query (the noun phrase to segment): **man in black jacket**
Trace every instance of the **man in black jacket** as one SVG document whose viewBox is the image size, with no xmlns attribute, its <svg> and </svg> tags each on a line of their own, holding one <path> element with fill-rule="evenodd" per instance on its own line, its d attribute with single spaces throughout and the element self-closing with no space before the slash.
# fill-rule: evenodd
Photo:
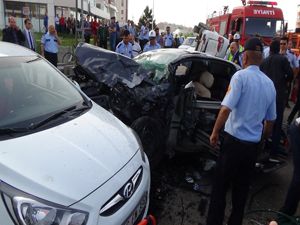
<svg viewBox="0 0 300 225">
<path fill-rule="evenodd" d="M 8 27 L 3 29 L 3 41 L 9 42 L 17 44 L 22 45 L 25 40 L 25 37 L 23 33 L 16 24 L 15 18 L 11 16 L 8 19 L 9 25 Z"/>
<path fill-rule="evenodd" d="M 273 82 L 276 90 L 276 104 L 277 118 L 273 130 L 272 139 L 272 143 L 271 156 L 277 155 L 279 151 L 280 136 L 282 124 L 285 105 L 286 104 L 287 88 L 288 83 L 293 79 L 293 71 L 287 58 L 279 54 L 280 48 L 280 42 L 277 40 L 273 40 L 270 46 L 270 54 L 262 63 L 260 67 L 261 71 L 265 73 Z"/>
</svg>

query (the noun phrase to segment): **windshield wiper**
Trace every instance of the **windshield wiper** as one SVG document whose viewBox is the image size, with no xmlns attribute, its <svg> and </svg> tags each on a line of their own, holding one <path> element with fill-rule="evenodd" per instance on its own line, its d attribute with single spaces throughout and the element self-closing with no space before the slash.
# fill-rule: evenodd
<svg viewBox="0 0 300 225">
<path fill-rule="evenodd" d="M 51 121 L 55 120 L 59 118 L 65 114 L 70 117 L 74 115 L 79 115 L 77 114 L 87 110 L 91 108 L 91 106 L 90 105 L 86 105 L 86 103 L 84 102 L 81 107 L 77 108 L 77 106 L 72 106 L 68 108 L 53 114 L 46 118 L 41 120 L 42 121 L 35 122 L 30 124 L 27 128 L 27 129 L 32 130 L 36 129 L 50 122 Z"/>
<path fill-rule="evenodd" d="M 26 128 L 29 130 L 33 130 L 46 124 L 53 120 L 54 120 L 60 117 L 64 114 L 73 110 L 76 109 L 76 106 L 72 106 L 68 108 L 53 114 L 48 117 L 37 122 L 32 123 Z"/>
<path fill-rule="evenodd" d="M 20 133 L 24 133 L 29 131 L 26 127 L 24 128 L 20 128 L 17 127 L 13 128 L 0 128 L 0 135 L 8 135 Z"/>
</svg>

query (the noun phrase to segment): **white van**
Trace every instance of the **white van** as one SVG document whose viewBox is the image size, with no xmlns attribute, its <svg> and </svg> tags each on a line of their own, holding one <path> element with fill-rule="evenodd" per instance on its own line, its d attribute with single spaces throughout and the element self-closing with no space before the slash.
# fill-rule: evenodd
<svg viewBox="0 0 300 225">
<path fill-rule="evenodd" d="M 199 25 L 194 27 L 194 32 L 199 33 L 198 42 L 196 46 L 196 51 L 203 52 L 207 53 L 207 54 L 221 58 L 224 58 L 229 45 L 229 40 L 221 35 L 214 31 L 211 31 L 207 29 L 206 25 L 199 23 Z"/>
<path fill-rule="evenodd" d="M 147 213 L 149 201 L 150 173 L 148 160 L 135 133 L 110 113 L 94 103 L 68 79 L 39 55 L 23 47 L 8 43 L 0 42 L 0 191 L 1 195 L 0 206 L 0 225 L 7 225 L 108 225 L 135 224 L 143 218 Z"/>
</svg>

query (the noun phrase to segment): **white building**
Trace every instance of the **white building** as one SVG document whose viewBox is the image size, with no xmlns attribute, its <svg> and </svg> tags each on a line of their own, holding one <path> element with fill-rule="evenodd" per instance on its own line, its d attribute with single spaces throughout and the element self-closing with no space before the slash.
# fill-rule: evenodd
<svg viewBox="0 0 300 225">
<path fill-rule="evenodd" d="M 127 23 L 128 19 L 128 0 L 115 0 L 115 4 L 118 10 L 116 17 L 116 20 L 119 21 L 120 26 L 121 25 L 125 25 L 123 24 Z"/>
<path fill-rule="evenodd" d="M 31 18 L 33 25 L 34 30 L 40 32 L 44 30 L 43 20 L 47 11 L 48 17 L 48 24 L 54 24 L 54 20 L 56 13 L 60 16 L 68 17 L 72 14 L 75 18 L 76 12 L 76 1 L 77 1 L 78 14 L 80 13 L 80 9 L 83 8 L 84 14 L 90 14 L 98 17 L 104 19 L 110 19 L 111 15 L 109 5 L 106 0 L 5 0 L 0 0 L 0 29 L 4 28 L 8 23 L 8 17 L 12 15 L 16 17 L 17 24 L 20 28 L 24 28 L 23 20 L 27 17 Z M 78 20 L 80 17 L 78 15 Z"/>
<path fill-rule="evenodd" d="M 296 29 L 300 30 L 300 3 L 297 7 L 297 12 L 296 25 Z"/>
</svg>

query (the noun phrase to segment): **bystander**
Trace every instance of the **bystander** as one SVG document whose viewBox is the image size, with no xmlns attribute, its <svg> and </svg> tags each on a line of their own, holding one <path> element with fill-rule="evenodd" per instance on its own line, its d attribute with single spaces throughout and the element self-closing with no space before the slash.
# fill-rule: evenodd
<svg viewBox="0 0 300 225">
<path fill-rule="evenodd" d="M 270 53 L 268 57 L 263 61 L 260 67 L 261 71 L 265 73 L 273 82 L 276 90 L 276 108 L 277 116 L 276 121 L 273 128 L 272 139 L 272 147 L 270 153 L 272 157 L 277 155 L 281 152 L 279 148 L 282 126 L 284 110 L 286 103 L 287 88 L 287 84 L 293 79 L 293 72 L 289 62 L 288 62 L 287 58 L 280 54 L 279 55 L 280 47 L 280 42 L 277 40 L 273 40 L 270 46 Z"/>
<path fill-rule="evenodd" d="M 2 40 L 8 42 L 9 42 L 17 44 L 22 45 L 25 40 L 25 36 L 24 35 L 20 29 L 16 24 L 15 18 L 12 16 L 11 15 L 8 19 L 9 26 L 8 27 L 3 29 L 3 35 Z"/>
</svg>

